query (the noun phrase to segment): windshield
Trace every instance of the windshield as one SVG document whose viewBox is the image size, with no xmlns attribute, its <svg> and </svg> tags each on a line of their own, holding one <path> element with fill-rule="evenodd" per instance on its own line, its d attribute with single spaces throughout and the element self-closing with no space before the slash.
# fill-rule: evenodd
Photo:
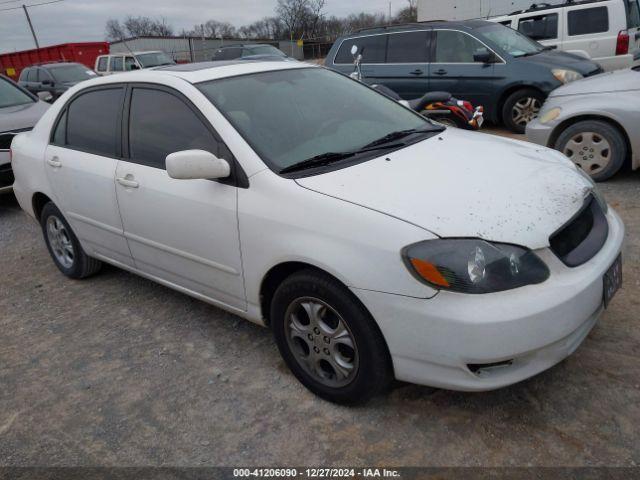
<svg viewBox="0 0 640 480">
<path fill-rule="evenodd" d="M 321 68 L 291 69 L 247 75 L 201 83 L 197 86 L 227 118 L 268 165 L 272 170 L 279 172 L 299 163 L 333 152 L 348 152 L 360 149 L 394 132 L 415 129 L 442 130 L 435 125 L 392 100 L 340 74 Z"/>
<path fill-rule="evenodd" d="M 36 102 L 33 98 L 16 86 L 8 81 L 0 77 L 0 108 L 10 107 L 27 104 Z"/>
<path fill-rule="evenodd" d="M 175 64 L 174 60 L 165 53 L 163 52 L 155 52 L 151 53 L 140 54 L 136 55 L 137 61 L 141 64 L 143 68 L 149 68 L 164 65 L 170 65 Z"/>
<path fill-rule="evenodd" d="M 245 56 L 250 55 L 268 55 L 283 56 L 287 56 L 283 52 L 276 48 L 270 45 L 264 45 L 266 46 L 248 47 L 244 49 L 248 52 Z"/>
<path fill-rule="evenodd" d="M 84 66 L 75 64 L 73 65 L 69 65 L 52 68 L 49 69 L 49 71 L 57 82 L 65 83 L 68 82 L 79 82 L 96 77 L 96 73 Z"/>
<path fill-rule="evenodd" d="M 496 25 L 484 26 L 476 31 L 493 43 L 497 47 L 503 51 L 515 57 L 520 57 L 534 55 L 543 51 L 544 46 L 532 40 L 519 32 L 508 27 L 497 24 Z"/>
</svg>

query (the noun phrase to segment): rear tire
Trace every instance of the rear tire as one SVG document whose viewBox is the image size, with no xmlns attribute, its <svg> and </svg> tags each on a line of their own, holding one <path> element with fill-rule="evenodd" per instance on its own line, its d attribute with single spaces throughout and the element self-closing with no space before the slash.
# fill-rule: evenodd
<svg viewBox="0 0 640 480">
<path fill-rule="evenodd" d="M 599 182 L 607 180 L 614 176 L 623 167 L 627 154 L 627 145 L 625 139 L 618 129 L 606 122 L 598 120 L 585 120 L 572 125 L 563 131 L 556 142 L 555 148 L 562 152 L 595 181 Z"/>
<path fill-rule="evenodd" d="M 49 202 L 44 206 L 41 214 L 40 221 L 46 245 L 55 264 L 61 272 L 69 278 L 82 279 L 95 274 L 102 268 L 102 262 L 86 255 L 72 229 L 60 211 L 53 203 Z"/>
<path fill-rule="evenodd" d="M 305 270 L 294 274 L 285 280 L 275 292 L 271 305 L 271 319 L 274 336 L 283 359 L 297 379 L 310 391 L 331 402 L 350 405 L 363 403 L 390 386 L 393 379 L 393 374 L 390 357 L 382 333 L 362 304 L 354 297 L 352 293 L 337 281 L 324 273 L 312 270 Z"/>
<path fill-rule="evenodd" d="M 544 102 L 545 98 L 542 93 L 534 89 L 521 89 L 513 93 L 506 99 L 502 109 L 502 119 L 505 126 L 512 132 L 521 134 L 525 133 L 526 125 L 537 116 Z"/>
</svg>

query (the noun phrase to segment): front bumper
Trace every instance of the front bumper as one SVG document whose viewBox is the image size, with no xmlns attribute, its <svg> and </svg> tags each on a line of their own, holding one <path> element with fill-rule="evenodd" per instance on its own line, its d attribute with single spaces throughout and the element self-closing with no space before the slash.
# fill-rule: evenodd
<svg viewBox="0 0 640 480">
<path fill-rule="evenodd" d="M 12 170 L 10 161 L 9 152 L 4 150 L 0 150 L 0 194 L 7 192 L 12 190 L 12 186 L 14 182 L 14 178 Z"/>
<path fill-rule="evenodd" d="M 610 226 L 609 236 L 602 250 L 586 264 L 576 268 L 568 268 L 548 249 L 537 252 L 550 268 L 552 277 L 544 283 L 505 292 L 483 295 L 469 295 L 441 292 L 434 298 L 427 300 L 354 289 L 355 293 L 367 307 L 377 321 L 386 340 L 392 357 L 396 378 L 403 381 L 455 390 L 470 391 L 485 391 L 503 387 L 529 378 L 553 366 L 574 352 L 592 329 L 603 310 L 603 276 L 621 252 L 624 235 L 624 225 L 615 212 L 611 209 L 607 216 Z"/>
<path fill-rule="evenodd" d="M 559 122 L 553 122 L 553 124 L 542 124 L 537 117 L 529 123 L 526 128 L 526 136 L 528 141 L 540 145 L 553 148 L 553 145 L 549 145 L 549 144 L 554 127 Z"/>
</svg>

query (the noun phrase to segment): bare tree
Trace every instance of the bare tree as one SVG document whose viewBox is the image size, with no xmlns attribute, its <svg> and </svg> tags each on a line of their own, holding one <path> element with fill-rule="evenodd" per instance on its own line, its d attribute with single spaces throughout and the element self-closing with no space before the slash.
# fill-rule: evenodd
<svg viewBox="0 0 640 480">
<path fill-rule="evenodd" d="M 232 38 L 237 36 L 237 31 L 234 26 L 227 22 L 222 22 L 214 20 L 208 20 L 206 23 L 194 26 L 190 34 L 200 37 L 213 38 Z"/>
<path fill-rule="evenodd" d="M 115 41 L 122 40 L 125 36 L 125 30 L 119 20 L 115 19 L 109 19 L 106 23 L 106 28 L 105 26 L 107 40 L 111 41 Z"/>
<path fill-rule="evenodd" d="M 109 19 L 106 24 L 106 36 L 109 41 L 121 40 L 126 37 L 133 37 L 152 36 L 165 37 L 173 35 L 173 28 L 168 24 L 164 18 L 158 19 L 154 19 L 142 16 L 137 17 L 127 16 L 122 24 L 118 19 Z"/>
</svg>

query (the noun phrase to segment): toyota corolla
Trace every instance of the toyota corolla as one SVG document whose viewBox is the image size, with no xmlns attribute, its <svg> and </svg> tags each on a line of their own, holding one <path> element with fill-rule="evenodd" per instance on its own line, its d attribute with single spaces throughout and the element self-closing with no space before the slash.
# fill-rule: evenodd
<svg viewBox="0 0 640 480">
<path fill-rule="evenodd" d="M 558 151 L 523 143 L 437 125 L 354 80 L 319 67 L 287 62 L 219 62 L 174 66 L 90 80 L 70 89 L 51 107 L 32 132 L 20 134 L 12 141 L 14 190 L 22 208 L 39 222 L 53 262 L 64 275 L 77 280 L 97 273 L 103 261 L 135 273 L 271 328 L 282 356 L 295 376 L 312 392 L 337 403 L 364 402 L 396 379 L 455 390 L 482 391 L 507 386 L 550 368 L 577 349 L 621 285 L 621 249 L 625 227 L 588 178 Z"/>
</svg>

